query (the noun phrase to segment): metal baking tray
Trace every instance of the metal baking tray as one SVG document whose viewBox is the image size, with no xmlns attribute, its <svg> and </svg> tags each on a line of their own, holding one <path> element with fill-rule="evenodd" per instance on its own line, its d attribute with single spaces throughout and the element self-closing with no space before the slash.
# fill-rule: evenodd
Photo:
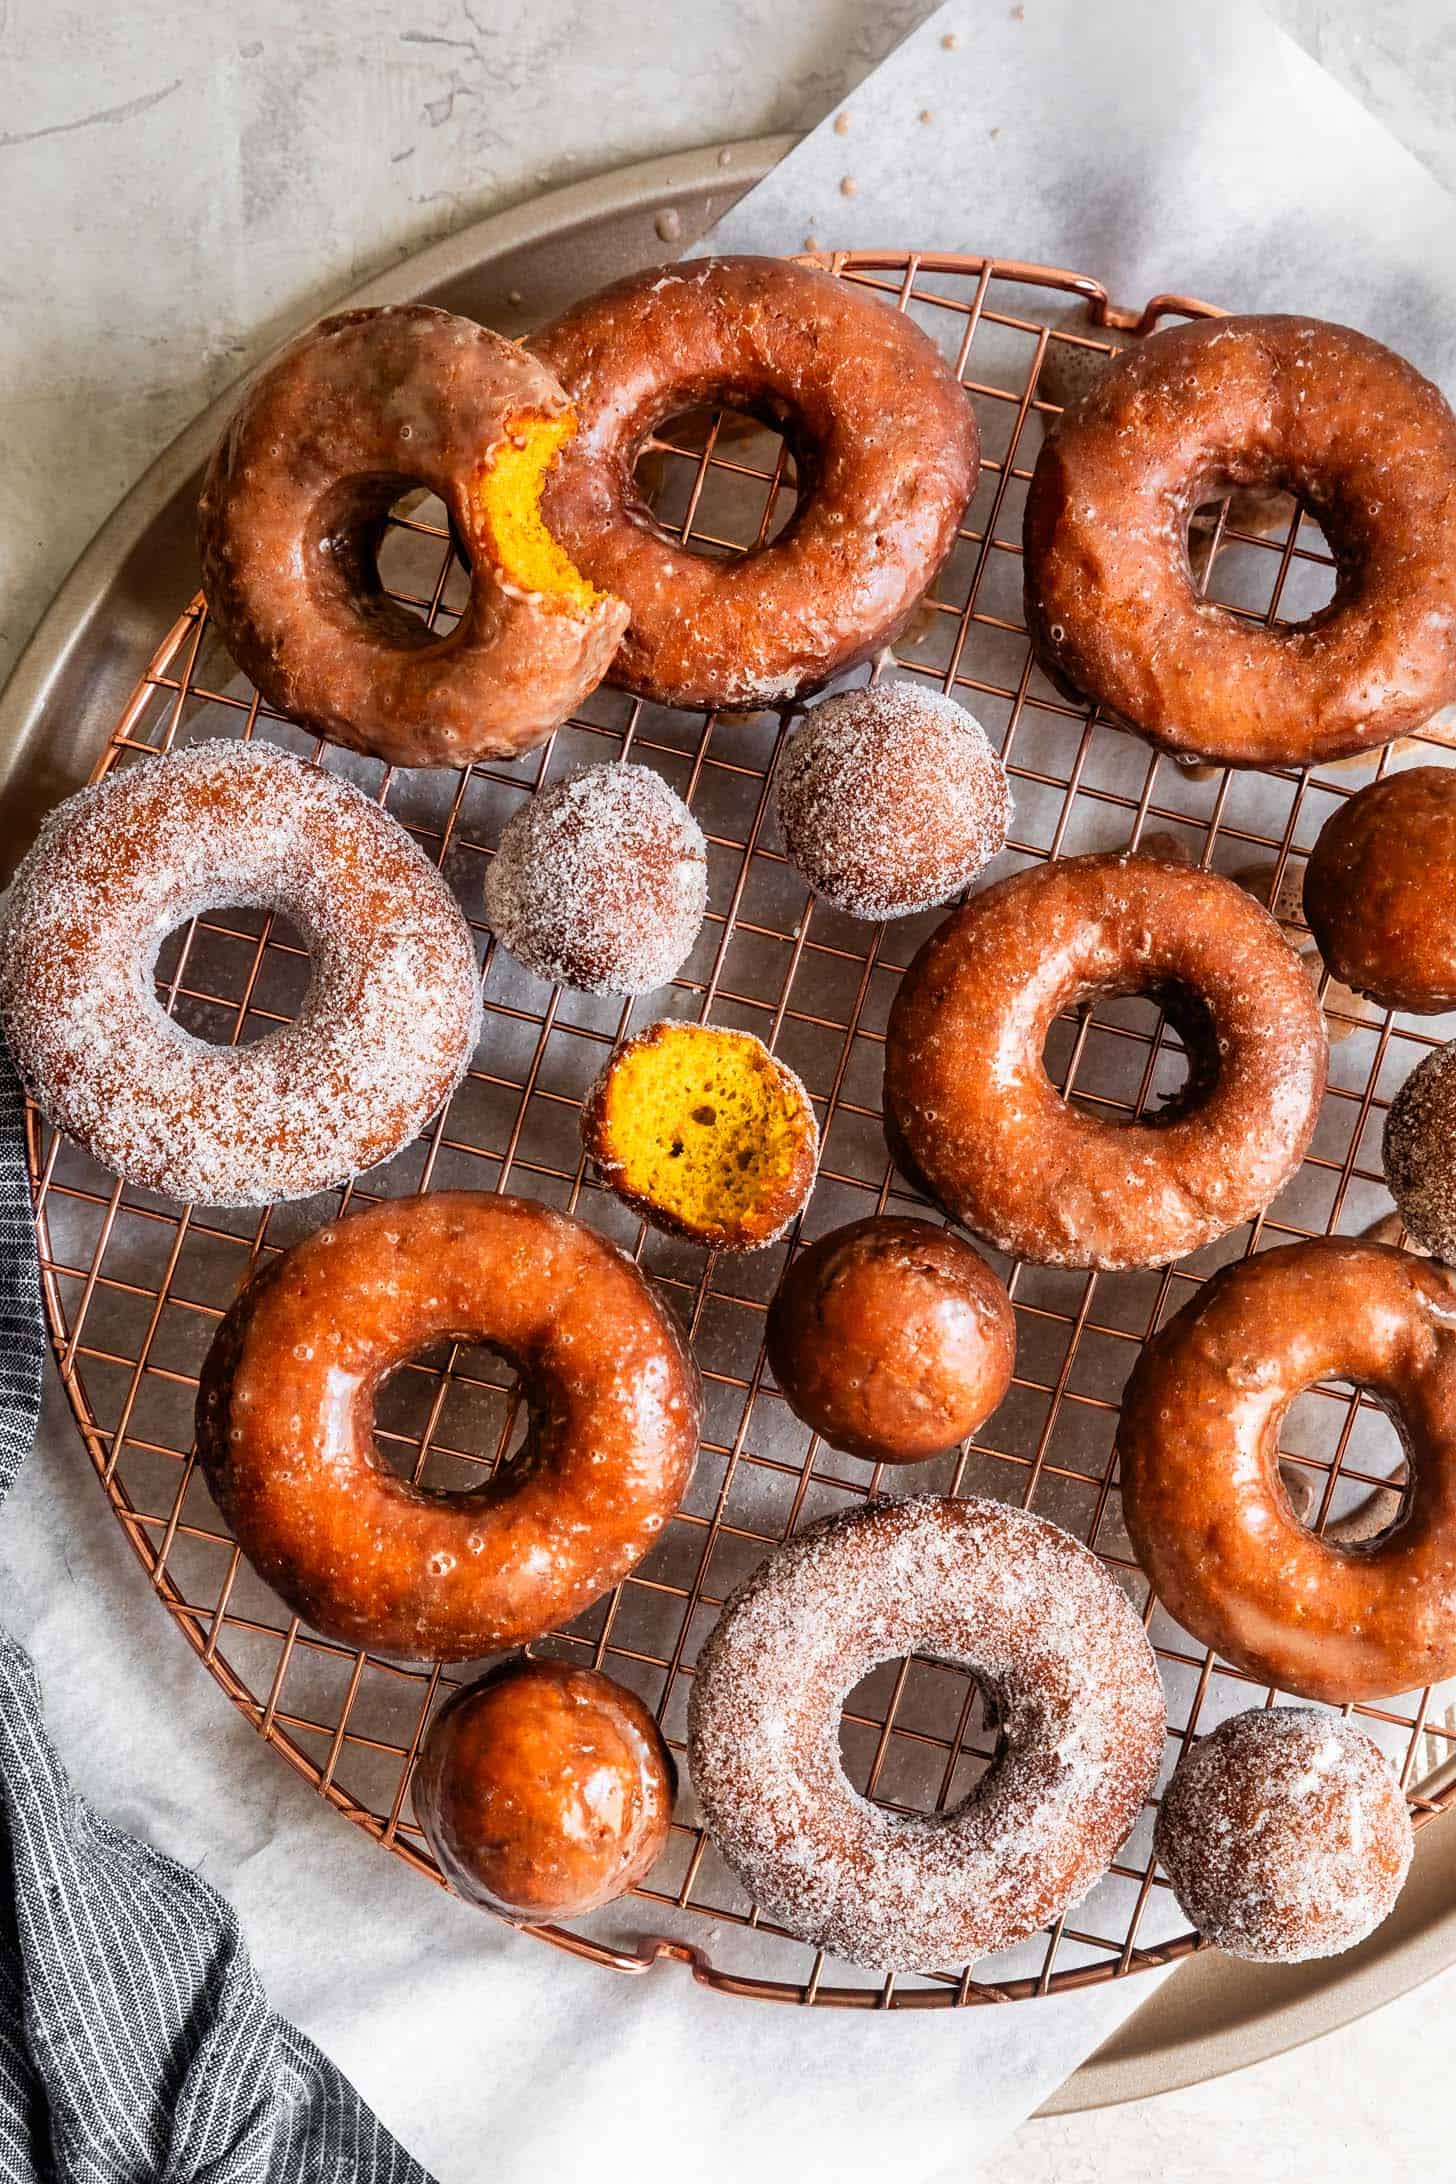
<svg viewBox="0 0 1456 2184">
<path fill-rule="evenodd" d="M 232 396 L 226 396 L 177 438 L 114 512 L 70 574 L 0 697 L 0 788 L 8 823 L 1 846 L 7 873 L 46 807 L 89 774 L 119 709 L 196 580 L 191 528 L 197 476 Z M 1364 1948 L 1336 1962 L 1263 1972 L 1208 1953 L 1188 1961 L 1046 2105 L 1042 2113 L 1067 2113 L 1191 2084 L 1298 2044 L 1364 2014 L 1456 1961 L 1456 1829 L 1423 1830 L 1416 1867 L 1396 1914 Z M 548 195 L 433 246 L 346 299 L 350 304 L 426 300 L 474 315 L 511 333 L 540 322 L 576 294 L 635 266 L 677 255 L 792 146 L 793 138 L 778 136 L 649 161 Z"/>
</svg>

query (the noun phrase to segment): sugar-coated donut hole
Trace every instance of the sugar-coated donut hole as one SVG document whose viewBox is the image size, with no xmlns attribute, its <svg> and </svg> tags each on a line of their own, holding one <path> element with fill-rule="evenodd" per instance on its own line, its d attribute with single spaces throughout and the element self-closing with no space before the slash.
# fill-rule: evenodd
<svg viewBox="0 0 1456 2184">
<path fill-rule="evenodd" d="M 751 410 L 726 403 L 718 407 L 693 406 L 671 411 L 645 436 L 631 464 L 636 494 L 654 524 L 687 550 L 705 558 L 729 560 L 779 540 L 797 514 L 806 487 L 805 466 L 798 458 L 795 435 Z M 775 487 L 772 483 L 783 450 L 783 471 Z M 685 542 L 680 534 L 691 515 L 691 531 Z"/>
<path fill-rule="evenodd" d="M 1294 1519 L 1333 1548 L 1355 1553 L 1383 1542 L 1404 1519 L 1411 1503 L 1412 1485 L 1405 1445 L 1397 1422 L 1379 1395 L 1345 1381 L 1326 1381 L 1300 1390 L 1285 1409 L 1276 1436 L 1280 1482 Z"/>
<path fill-rule="evenodd" d="M 941 1818 L 973 1797 L 1006 1748 L 994 1703 L 969 1667 L 930 1655 L 887 1658 L 866 1672 L 845 1697 L 839 1723 L 839 1747 L 845 1772 L 856 1791 L 891 1810 Z M 953 1737 L 947 1741 L 944 1727 L 954 1721 Z M 893 1708 L 893 1724 L 887 1736 L 884 1725 Z"/>
<path fill-rule="evenodd" d="M 1047 1077 L 1072 1108 L 1109 1124 L 1155 1126 L 1185 1115 L 1206 1095 L 1217 1073 L 1216 1033 L 1212 1017 L 1202 998 L 1186 986 L 1154 992 L 1133 986 L 1124 992 L 1105 988 L 1076 998 L 1048 1025 L 1042 1057 Z M 1067 1075 L 1075 1057 L 1076 1067 L 1069 1097 L 1065 1090 Z"/>
<path fill-rule="evenodd" d="M 311 978 L 311 951 L 296 926 L 282 910 L 224 903 L 201 908 L 193 918 L 167 930 L 156 950 L 150 977 L 159 1006 L 191 1037 L 203 1043 L 223 1047 L 246 1047 L 278 1033 L 298 1013 Z M 241 988 L 246 992 L 246 1007 L 213 997 L 217 992 Z"/>
<path fill-rule="evenodd" d="M 524 1453 L 537 1417 L 530 1379 L 517 1358 L 501 1346 L 462 1336 L 446 1337 L 395 1363 L 374 1392 L 373 1443 L 386 1470 L 445 1500 L 479 1491 L 493 1477 L 505 1473 Z"/>
</svg>

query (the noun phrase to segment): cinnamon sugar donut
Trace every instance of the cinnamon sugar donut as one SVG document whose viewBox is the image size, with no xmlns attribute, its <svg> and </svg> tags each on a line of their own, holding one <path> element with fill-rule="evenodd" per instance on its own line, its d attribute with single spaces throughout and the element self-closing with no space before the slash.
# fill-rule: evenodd
<svg viewBox="0 0 1456 2184">
<path fill-rule="evenodd" d="M 939 927 L 913 961 L 895 998 L 887 1031 L 884 1105 L 893 1151 L 940 1204 L 1007 1254 L 1043 1264 L 1114 1268 L 1162 1264 L 1195 1250 L 1262 1210 L 1297 1169 L 1312 1132 L 1324 1086 L 1327 1045 L 1322 1017 L 1305 971 L 1268 913 L 1233 883 L 1213 874 L 1140 855 L 1098 854 L 1034 866 L 981 892 Z M 1056 1015 L 1097 993 L 1154 995 L 1189 1055 L 1188 1083 L 1160 1111 L 1136 1120 L 1111 1120 L 1069 1106 L 1046 1076 L 1042 1047 Z"/>
<path fill-rule="evenodd" d="M 609 679 L 639 696 L 672 706 L 757 708 L 788 699 L 874 653 L 898 635 L 950 549 L 979 470 L 978 434 L 969 398 L 928 337 L 909 319 L 852 282 L 771 257 L 724 257 L 644 269 L 576 305 L 534 339 L 532 347 L 570 392 L 580 429 L 545 485 L 544 519 L 587 577 L 628 604 L 630 623 Z M 638 454 L 655 425 L 696 406 L 727 404 L 783 432 L 795 460 L 800 505 L 778 538 L 728 562 L 694 552 L 656 523 L 633 482 Z"/>
<path fill-rule="evenodd" d="M 212 740 L 113 771 L 54 810 L 16 877 L 0 926 L 0 1020 L 20 1072 L 46 1117 L 124 1179 L 186 1202 L 251 1206 L 311 1195 L 386 1161 L 411 1139 L 454 1089 L 473 1053 L 480 1022 L 479 977 L 469 929 L 445 883 L 397 821 L 346 781 L 262 743 Z M 290 918 L 310 951 L 312 979 L 296 1019 L 251 1044 L 223 1047 L 192 1036 L 161 1009 L 151 969 L 166 935 L 196 916 L 227 905 L 266 907 Z"/>
<path fill-rule="evenodd" d="M 1410 1814 L 1393 1767 L 1375 1743 L 1351 1722 L 1321 1710 L 1281 1707 L 1248 1711 L 1223 1722 L 1182 1757 L 1162 1798 L 1155 1831 L 1155 1852 L 1168 1873 L 1180 1907 L 1206 1939 L 1233 1955 L 1253 1962 L 1298 1962 L 1339 1953 L 1366 1938 L 1392 1911 L 1408 1871 L 1414 1848 Z"/>
<path fill-rule="evenodd" d="M 379 1203 L 322 1229 L 259 1270 L 219 1326 L 201 1376 L 197 1408 L 197 1454 L 214 1497 L 253 1566 L 305 1622 L 339 1642 L 409 1658 L 459 1661 L 524 1644 L 580 1612 L 636 1566 L 679 1504 L 696 1459 L 699 1412 L 697 1373 L 672 1321 L 632 1262 L 579 1221 L 534 1202 L 464 1191 Z M 532 1419 L 526 1445 L 476 1490 L 430 1492 L 394 1474 L 379 1454 L 371 1426 L 378 1387 L 401 1364 L 446 1337 L 490 1343 L 517 1365 Z"/>
<path fill-rule="evenodd" d="M 1456 1265 L 1456 1044 L 1454 1040 L 1427 1054 L 1399 1088 L 1387 1114 L 1381 1147 L 1384 1173 L 1400 1219 L 1412 1240 L 1444 1263 Z"/>
<path fill-rule="evenodd" d="M 1144 1348 L 1126 1387 L 1117 1439 L 1126 1525 L 1136 1553 L 1165 1608 L 1203 1645 L 1279 1690 L 1337 1705 L 1387 1698 L 1456 1675 L 1456 1293 L 1431 1263 L 1383 1245 L 1340 1238 L 1303 1242 L 1259 1254 L 1218 1273 Z M 1344 1546 L 1314 1534 L 1297 1521 L 1278 1471 L 1278 1435 L 1289 1406 L 1303 1389 L 1328 1379 L 1354 1382 L 1391 1410 L 1409 1455 L 1410 1487 L 1402 1520 L 1380 1538 Z"/>
<path fill-rule="evenodd" d="M 199 547 L 207 604 L 233 656 L 270 705 L 334 741 L 402 766 L 456 765 L 523 752 L 541 741 L 603 677 L 626 622 L 626 609 L 585 581 L 538 519 L 541 480 L 575 425 L 560 384 L 528 353 L 474 322 L 422 304 L 340 313 L 301 335 L 251 381 L 212 458 L 199 503 Z M 437 630 L 386 595 L 376 562 L 389 508 L 415 485 L 425 485 L 442 500 L 471 567 L 470 599 L 453 628 Z"/>
<path fill-rule="evenodd" d="M 1456 418 L 1439 391 L 1392 351 L 1348 328 L 1296 316 L 1219 318 L 1160 330 L 1117 359 L 1049 430 L 1028 489 L 1024 528 L 1026 621 L 1048 671 L 1163 748 L 1235 766 L 1304 765 L 1367 749 L 1415 729 L 1456 696 Z M 1188 559 L 1189 523 L 1199 505 L 1232 489 L 1272 485 L 1295 492 L 1325 530 L 1337 570 L 1334 599 L 1299 626 L 1268 628 L 1196 594 Z"/>
<path fill-rule="evenodd" d="M 1162 1687 L 1147 1636 L 1127 1599 L 1090 1551 L 1047 1521 L 997 1503 L 933 1499 L 873 1502 L 810 1528 L 778 1549 L 730 1600 L 698 1658 L 690 1707 L 688 1761 L 711 1836 L 765 1915 L 832 1954 L 881 1971 L 960 1966 L 1024 1939 L 1080 1898 L 1105 1869 L 1133 1826 L 1162 1761 L 1165 1715 Z M 878 1663 L 920 1650 L 959 1663 L 974 1674 L 995 1710 L 1004 1750 L 963 1803 L 942 1815 L 895 1814 L 858 1795 L 845 1773 L 839 1746 L 840 1713 L 853 1686 Z"/>
</svg>

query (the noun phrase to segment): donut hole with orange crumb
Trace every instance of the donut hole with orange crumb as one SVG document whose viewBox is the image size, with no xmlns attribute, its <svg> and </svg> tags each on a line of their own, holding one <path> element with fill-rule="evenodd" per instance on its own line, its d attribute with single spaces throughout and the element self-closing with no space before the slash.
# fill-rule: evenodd
<svg viewBox="0 0 1456 2184">
<path fill-rule="evenodd" d="M 776 1241 L 805 1203 L 818 1161 L 818 1125 L 801 1081 L 750 1032 L 664 1021 L 650 1027 L 618 1050 L 588 1096 L 583 1115 L 583 1144 L 607 1185 L 655 1226 L 723 1250 L 748 1252 Z"/>
</svg>

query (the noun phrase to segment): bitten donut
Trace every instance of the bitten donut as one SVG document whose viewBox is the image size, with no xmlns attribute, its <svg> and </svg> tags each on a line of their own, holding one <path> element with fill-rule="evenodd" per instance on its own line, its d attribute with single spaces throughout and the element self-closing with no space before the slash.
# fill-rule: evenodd
<svg viewBox="0 0 1456 2184">
<path fill-rule="evenodd" d="M 1354 753 L 1411 731 L 1456 697 L 1456 418 L 1438 390 L 1397 355 L 1354 330 L 1306 318 L 1278 315 L 1203 321 L 1160 330 L 1114 362 L 1047 433 L 1028 491 L 1024 525 L 1026 616 L 1038 653 L 1057 677 L 1165 749 L 1236 766 L 1302 765 Z M 1298 495 L 1324 529 L 1337 570 L 1331 603 L 1298 626 L 1268 628 L 1196 594 L 1188 559 L 1189 525 L 1198 506 L 1233 489 L 1274 484 Z"/>
<path fill-rule="evenodd" d="M 487 328 L 433 307 L 411 305 L 345 313 L 325 320 L 292 343 L 251 381 L 212 458 L 199 503 L 199 547 L 207 605 L 235 659 L 271 706 L 334 741 L 402 766 L 447 766 L 522 753 L 541 741 L 603 677 L 626 622 L 626 608 L 585 581 L 539 519 L 540 482 L 575 427 L 563 390 L 541 363 Z M 469 601 L 452 629 L 438 631 L 386 595 L 376 562 L 388 510 L 413 486 L 424 485 L 442 500 L 471 565 Z"/>
<path fill-rule="evenodd" d="M 1435 1015 L 1456 1007 L 1456 769 L 1432 766 L 1403 771 L 1365 786 L 1336 811 L 1321 831 L 1304 873 L 1303 906 L 1322 959 L 1339 980 L 1385 1007 Z"/>
<path fill-rule="evenodd" d="M 929 338 L 909 319 L 851 282 L 770 257 L 727 257 L 645 269 L 572 307 L 531 344 L 574 401 L 580 429 L 547 481 L 541 504 L 546 522 L 587 578 L 626 603 L 631 619 L 609 679 L 642 697 L 672 706 L 754 708 L 786 700 L 874 653 L 899 633 L 949 551 L 979 470 L 978 434 L 969 399 Z M 774 541 L 726 562 L 692 551 L 654 521 L 633 480 L 637 456 L 654 426 L 701 404 L 728 404 L 782 431 L 795 460 L 800 502 L 790 523 Z"/>
<path fill-rule="evenodd" d="M 480 1024 L 479 977 L 469 930 L 446 884 L 398 823 L 346 781 L 262 743 L 211 740 L 113 772 L 56 808 L 17 875 L 0 926 L 0 1023 L 28 1088 L 48 1118 L 124 1179 L 186 1202 L 250 1206 L 311 1195 L 379 1165 L 408 1143 L 454 1089 L 472 1055 Z M 309 950 L 312 977 L 296 1020 L 245 1046 L 219 1046 L 190 1035 L 160 1007 L 151 973 L 163 939 L 195 916 L 230 905 L 272 909 L 290 918 Z"/>
<path fill-rule="evenodd" d="M 578 1917 L 633 1888 L 655 1862 L 667 1840 L 675 1791 L 675 1773 L 656 1721 L 639 1698 L 601 1673 L 555 1660 L 516 1659 L 455 1694 L 429 1725 L 413 1780 L 414 1813 L 443 1873 L 464 1898 L 513 1920 Z"/>
<path fill-rule="evenodd" d="M 330 1638 L 400 1657 L 464 1660 L 526 1643 L 584 1609 L 640 1561 L 680 1502 L 696 1459 L 699 1406 L 697 1373 L 670 1318 L 629 1260 L 580 1222 L 535 1202 L 475 1193 L 445 1192 L 380 1204 L 322 1229 L 259 1270 L 221 1323 L 202 1371 L 197 1410 L 198 1455 L 214 1497 L 253 1566 L 299 1616 Z M 400 1364 L 447 1336 L 494 1345 L 518 1368 L 532 1423 L 525 1447 L 477 1490 L 448 1494 L 423 1490 L 391 1472 L 373 1440 L 373 1407 L 380 1384 Z"/>
<path fill-rule="evenodd" d="M 1155 1832 L 1155 1853 L 1166 1869 L 1180 1907 L 1205 1938 L 1235 1956 L 1254 1962 L 1296 1962 L 1342 1952 L 1367 1937 L 1393 1909 L 1414 1853 L 1411 1818 L 1393 1767 L 1371 1738 L 1342 1717 L 1311 1708 L 1254 1709 L 1223 1722 L 1183 1756 L 1161 1801 Z"/>
<path fill-rule="evenodd" d="M 871 1502 L 792 1537 L 729 1601 L 697 1660 L 689 1716 L 689 1767 L 711 1836 L 765 1915 L 836 1956 L 879 1970 L 930 1970 L 961 1965 L 1025 1939 L 1080 1898 L 1111 1862 L 1150 1792 L 1164 1751 L 1165 1707 L 1156 1663 L 1137 1614 L 1089 1550 L 1047 1521 L 990 1501 Z M 970 1796 L 943 1815 L 895 1814 L 859 1795 L 844 1772 L 838 1733 L 845 1699 L 859 1680 L 880 1662 L 921 1650 L 965 1666 L 993 1705 L 1005 1748 Z"/>
<path fill-rule="evenodd" d="M 1117 1440 L 1126 1523 L 1137 1555 L 1167 1611 L 1203 1644 L 1278 1689 L 1337 1705 L 1390 1697 L 1456 1674 L 1456 1294 L 1431 1264 L 1381 1244 L 1322 1238 L 1272 1250 L 1222 1270 L 1145 1346 L 1125 1391 Z M 1405 1516 L 1387 1535 L 1350 1547 L 1333 1545 L 1298 1522 L 1277 1471 L 1277 1437 L 1288 1407 L 1303 1389 L 1327 1379 L 1354 1382 L 1390 1408 L 1409 1454 L 1410 1484 Z"/>
<path fill-rule="evenodd" d="M 962 1239 L 925 1221 L 873 1216 L 822 1236 L 792 1261 L 769 1308 L 765 1352 L 779 1388 L 794 1413 L 834 1447 L 871 1462 L 912 1463 L 951 1449 L 977 1429 L 1002 1400 L 1011 1381 L 1015 1353 L 1015 1317 L 1006 1289 L 980 1254 Z"/>
<path fill-rule="evenodd" d="M 1263 1209 L 1298 1167 L 1312 1132 L 1325 1082 L 1327 1035 L 1309 979 L 1270 915 L 1228 879 L 1146 856 L 1098 854 L 1031 867 L 983 891 L 939 927 L 915 957 L 897 993 L 888 1024 L 883 1104 L 893 1151 L 940 1204 L 1007 1254 L 1044 1264 L 1113 1268 L 1163 1264 L 1197 1249 Z M 1070 1107 L 1047 1077 L 1042 1048 L 1056 1015 L 1098 993 L 1152 995 L 1162 1006 L 1188 1053 L 1188 1082 L 1164 1107 L 1135 1121 L 1108 1119 Z"/>
</svg>

